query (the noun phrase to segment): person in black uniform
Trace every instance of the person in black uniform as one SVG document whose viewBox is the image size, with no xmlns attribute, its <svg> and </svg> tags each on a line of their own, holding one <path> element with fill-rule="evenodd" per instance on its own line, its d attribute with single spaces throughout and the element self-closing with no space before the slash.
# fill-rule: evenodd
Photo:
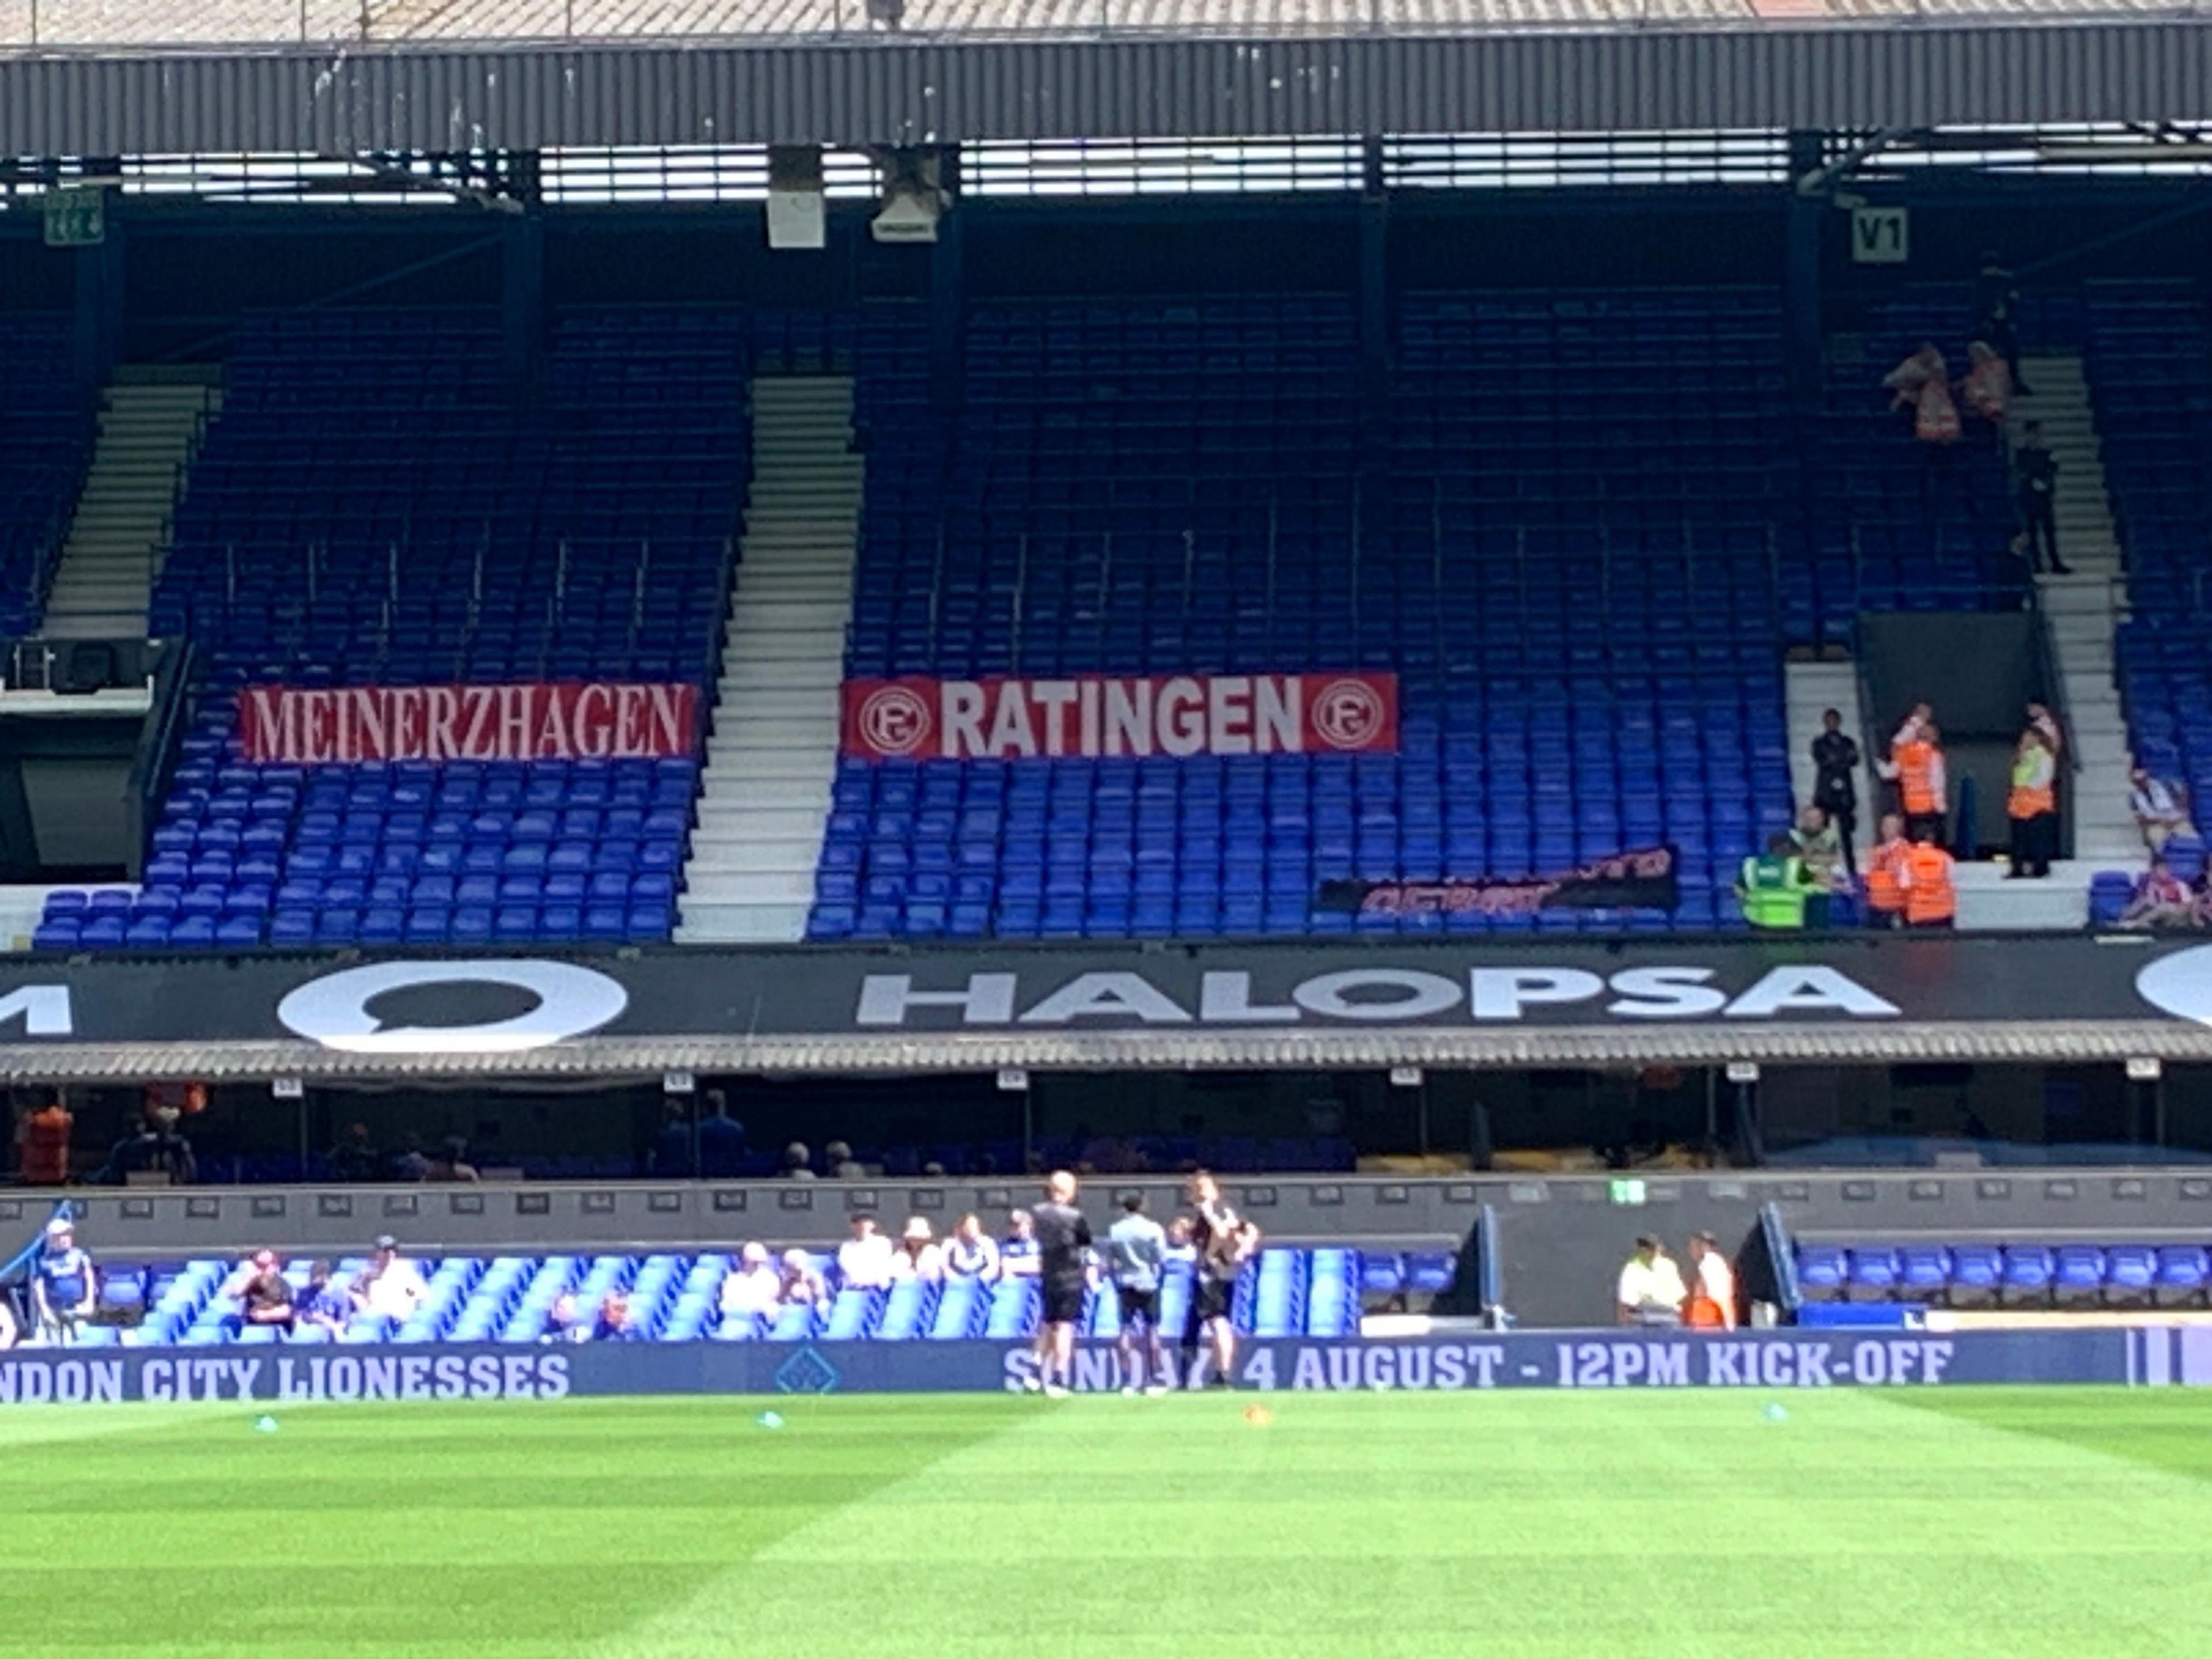
<svg viewBox="0 0 2212 1659">
<path fill-rule="evenodd" d="M 2016 512 L 2024 544 L 2022 550 L 2033 572 L 2065 575 L 2072 574 L 2058 555 L 2055 519 L 2055 496 L 2057 465 L 2044 441 L 2039 422 L 2029 422 L 2014 453 Z"/>
<path fill-rule="evenodd" d="M 1239 1216 L 1222 1196 L 1218 1184 L 1209 1172 L 1199 1170 L 1190 1177 L 1189 1194 L 1194 1207 L 1192 1230 L 1196 1255 L 1191 1302 L 1182 1344 L 1184 1387 L 1199 1387 L 1199 1346 L 1202 1337 L 1210 1337 L 1214 1368 L 1213 1386 L 1233 1388 L 1236 1337 L 1232 1313 L 1235 1288 L 1243 1267 L 1256 1251 L 1261 1236 L 1256 1226 Z"/>
<path fill-rule="evenodd" d="M 1031 1209 L 1038 1254 L 1038 1273 L 1042 1296 L 1042 1313 L 1036 1340 L 1037 1370 L 1024 1381 L 1024 1389 L 1057 1398 L 1065 1396 L 1071 1381 L 1075 1326 L 1082 1316 L 1092 1237 L 1086 1218 L 1074 1205 L 1079 1183 L 1072 1173 L 1060 1170 L 1048 1176 L 1044 1201 Z"/>
<path fill-rule="evenodd" d="M 1810 744 L 1810 754 L 1817 771 L 1810 804 L 1822 810 L 1837 830 L 1844 871 L 1856 876 L 1853 837 L 1856 823 L 1855 773 L 1860 760 L 1857 744 L 1843 729 L 1840 711 L 1831 708 L 1822 714 L 1823 730 Z"/>
</svg>

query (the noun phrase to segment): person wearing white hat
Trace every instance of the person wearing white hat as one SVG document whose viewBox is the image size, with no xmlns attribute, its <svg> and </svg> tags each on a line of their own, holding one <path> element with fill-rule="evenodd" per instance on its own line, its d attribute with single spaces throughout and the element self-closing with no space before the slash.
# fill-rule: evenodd
<svg viewBox="0 0 2212 1659">
<path fill-rule="evenodd" d="M 31 1281 L 33 1315 L 40 1340 L 64 1346 L 73 1340 L 79 1327 L 93 1312 L 96 1291 L 94 1273 L 88 1255 L 75 1243 L 71 1222 L 58 1215 L 46 1224 L 44 1247 L 33 1272 Z"/>
<path fill-rule="evenodd" d="M 779 1302 L 781 1279 L 765 1246 L 757 1241 L 744 1243 L 735 1267 L 724 1279 L 720 1292 L 720 1309 L 724 1319 L 744 1319 L 771 1313 Z"/>
<path fill-rule="evenodd" d="M 908 1219 L 890 1262 L 890 1274 L 893 1284 L 910 1279 L 927 1284 L 939 1282 L 945 1277 L 945 1258 L 943 1248 L 934 1241 L 933 1229 L 926 1218 L 917 1215 Z"/>
</svg>

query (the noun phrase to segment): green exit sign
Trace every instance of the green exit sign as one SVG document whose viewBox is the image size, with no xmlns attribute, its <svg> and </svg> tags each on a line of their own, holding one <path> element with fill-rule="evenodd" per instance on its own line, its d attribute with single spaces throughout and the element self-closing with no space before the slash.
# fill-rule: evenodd
<svg viewBox="0 0 2212 1659">
<path fill-rule="evenodd" d="M 1616 1206 L 1637 1206 L 1644 1205 L 1646 1200 L 1645 1183 L 1642 1179 L 1613 1179 L 1609 1183 L 1610 1201 Z"/>
<path fill-rule="evenodd" d="M 98 186 L 69 186 L 49 190 L 43 198 L 45 242 L 49 247 L 90 246 L 105 241 L 105 190 Z"/>
</svg>

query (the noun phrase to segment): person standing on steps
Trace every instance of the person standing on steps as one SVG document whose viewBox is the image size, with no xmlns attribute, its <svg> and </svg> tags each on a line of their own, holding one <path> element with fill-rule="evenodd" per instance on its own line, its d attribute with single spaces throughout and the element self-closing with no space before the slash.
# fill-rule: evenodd
<svg viewBox="0 0 2212 1659">
<path fill-rule="evenodd" d="M 2058 847 L 2058 823 L 2055 792 L 2057 764 L 2049 739 L 2042 729 L 2032 724 L 2021 733 L 2010 771 L 2007 810 L 2010 828 L 2010 866 L 2007 878 L 2047 878 Z"/>
<path fill-rule="evenodd" d="M 1858 744 L 1842 728 L 1841 712 L 1832 708 L 1823 712 L 1821 732 L 1813 739 L 1809 750 L 1817 772 L 1810 804 L 1822 810 L 1837 832 L 1844 871 L 1854 878 L 1857 873 L 1853 841 L 1856 806 L 1855 774 L 1860 761 Z"/>
<path fill-rule="evenodd" d="M 2023 550 L 2032 572 L 2064 576 L 2073 574 L 2059 556 L 2055 520 L 2055 498 L 2057 464 L 2045 443 L 2039 422 L 2028 422 L 2013 455 L 2015 509 L 2024 542 Z"/>
</svg>

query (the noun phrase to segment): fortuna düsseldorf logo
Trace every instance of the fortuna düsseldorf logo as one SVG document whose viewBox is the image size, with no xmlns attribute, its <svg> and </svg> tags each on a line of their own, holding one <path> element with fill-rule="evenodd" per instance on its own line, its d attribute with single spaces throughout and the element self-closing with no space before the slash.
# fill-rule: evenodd
<svg viewBox="0 0 2212 1659">
<path fill-rule="evenodd" d="M 1316 695 L 1311 715 L 1316 735 L 1334 748 L 1356 750 L 1369 746 L 1382 727 L 1386 715 L 1382 699 L 1370 684 L 1358 679 L 1343 678 L 1330 682 Z"/>
<path fill-rule="evenodd" d="M 872 749 L 885 756 L 909 755 L 926 744 L 933 731 L 933 718 L 927 701 L 915 691 L 902 685 L 887 684 L 873 691 L 860 706 L 857 720 L 862 738 Z"/>
</svg>

